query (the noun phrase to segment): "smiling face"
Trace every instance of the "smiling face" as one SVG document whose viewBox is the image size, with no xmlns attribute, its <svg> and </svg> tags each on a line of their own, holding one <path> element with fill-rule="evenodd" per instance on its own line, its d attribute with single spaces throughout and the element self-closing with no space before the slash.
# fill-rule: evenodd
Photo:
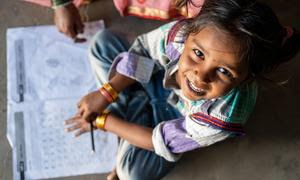
<svg viewBox="0 0 300 180">
<path fill-rule="evenodd" d="M 248 65 L 244 62 L 239 60 L 238 53 L 238 46 L 226 34 L 218 30 L 212 26 L 207 26 L 198 33 L 189 35 L 185 43 L 185 47 L 179 61 L 179 68 L 176 75 L 176 80 L 182 91 L 185 97 L 191 100 L 208 99 L 217 98 L 224 95 L 239 84 L 246 79 L 248 72 Z"/>
</svg>

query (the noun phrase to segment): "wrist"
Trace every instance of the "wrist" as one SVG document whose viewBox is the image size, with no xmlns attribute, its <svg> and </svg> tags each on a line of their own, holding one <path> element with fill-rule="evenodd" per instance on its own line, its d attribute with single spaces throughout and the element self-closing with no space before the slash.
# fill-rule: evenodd
<svg viewBox="0 0 300 180">
<path fill-rule="evenodd" d="M 109 104 L 114 102 L 116 101 L 118 97 L 118 92 L 109 84 L 111 83 L 105 83 L 99 90 L 99 91 L 104 98 Z"/>
<path fill-rule="evenodd" d="M 96 121 L 95 119 L 95 124 L 96 128 L 100 129 L 104 131 L 106 131 L 105 125 L 106 125 L 107 118 L 109 114 L 109 113 L 104 111 L 101 115 L 97 116 Z"/>
</svg>

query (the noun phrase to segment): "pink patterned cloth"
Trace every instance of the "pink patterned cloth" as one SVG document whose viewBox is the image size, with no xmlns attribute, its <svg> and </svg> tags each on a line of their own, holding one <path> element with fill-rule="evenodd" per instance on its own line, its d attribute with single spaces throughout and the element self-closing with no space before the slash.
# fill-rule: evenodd
<svg viewBox="0 0 300 180">
<path fill-rule="evenodd" d="M 114 3 L 117 9 L 122 16 L 131 15 L 133 15 L 151 19 L 167 20 L 170 19 L 183 16 L 188 18 L 193 17 L 199 13 L 201 9 L 204 2 L 204 0 L 192 0 L 188 2 L 186 6 L 182 7 L 181 9 L 177 9 L 174 5 L 173 0 L 114 0 Z"/>
<path fill-rule="evenodd" d="M 173 0 L 113 0 L 116 8 L 122 16 L 132 15 L 150 19 L 164 20 L 168 20 L 173 18 L 184 17 L 188 18 L 193 17 L 199 13 L 205 0 L 190 0 L 187 5 L 181 8 L 182 9 L 177 9 L 174 5 Z M 23 0 L 25 1 L 35 3 L 47 7 L 51 7 L 51 0 Z M 75 6 L 79 7 L 84 4 L 85 4 L 86 0 L 72 0 Z"/>
<path fill-rule="evenodd" d="M 41 6 L 50 7 L 51 7 L 51 0 L 23 0 L 25 1 L 41 5 Z M 81 7 L 79 6 L 83 5 L 85 0 L 73 0 L 73 4 L 74 3 L 76 7 Z"/>
</svg>

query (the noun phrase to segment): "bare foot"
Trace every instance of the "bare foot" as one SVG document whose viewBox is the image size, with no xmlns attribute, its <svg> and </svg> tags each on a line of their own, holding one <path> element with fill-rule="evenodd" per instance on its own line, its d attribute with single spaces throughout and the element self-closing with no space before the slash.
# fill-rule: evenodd
<svg viewBox="0 0 300 180">
<path fill-rule="evenodd" d="M 107 177 L 107 180 L 119 180 L 118 175 L 117 177 L 116 169 L 113 169 L 112 173 L 111 171 L 110 173 Z"/>
</svg>

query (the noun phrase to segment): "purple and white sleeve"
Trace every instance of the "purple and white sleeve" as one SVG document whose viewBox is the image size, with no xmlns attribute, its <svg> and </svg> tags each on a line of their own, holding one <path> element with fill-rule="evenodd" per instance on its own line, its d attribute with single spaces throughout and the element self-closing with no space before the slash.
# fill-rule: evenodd
<svg viewBox="0 0 300 180">
<path fill-rule="evenodd" d="M 150 78 L 151 78 L 154 67 L 155 62 L 152 59 L 132 53 L 124 52 L 123 52 L 116 57 L 110 69 L 109 76 L 109 78 L 113 77 L 116 72 L 117 72 L 123 75 L 131 78 L 141 83 L 145 83 L 149 82 Z"/>
<path fill-rule="evenodd" d="M 202 122 L 200 123 L 195 121 L 188 116 L 177 119 L 163 122 L 157 125 L 153 131 L 152 140 L 154 147 L 155 153 L 163 157 L 169 161 L 177 161 L 180 157 L 181 153 L 193 150 L 202 147 L 208 146 L 217 142 L 225 139 L 230 136 L 231 133 L 215 127 L 210 125 L 209 123 Z"/>
</svg>

